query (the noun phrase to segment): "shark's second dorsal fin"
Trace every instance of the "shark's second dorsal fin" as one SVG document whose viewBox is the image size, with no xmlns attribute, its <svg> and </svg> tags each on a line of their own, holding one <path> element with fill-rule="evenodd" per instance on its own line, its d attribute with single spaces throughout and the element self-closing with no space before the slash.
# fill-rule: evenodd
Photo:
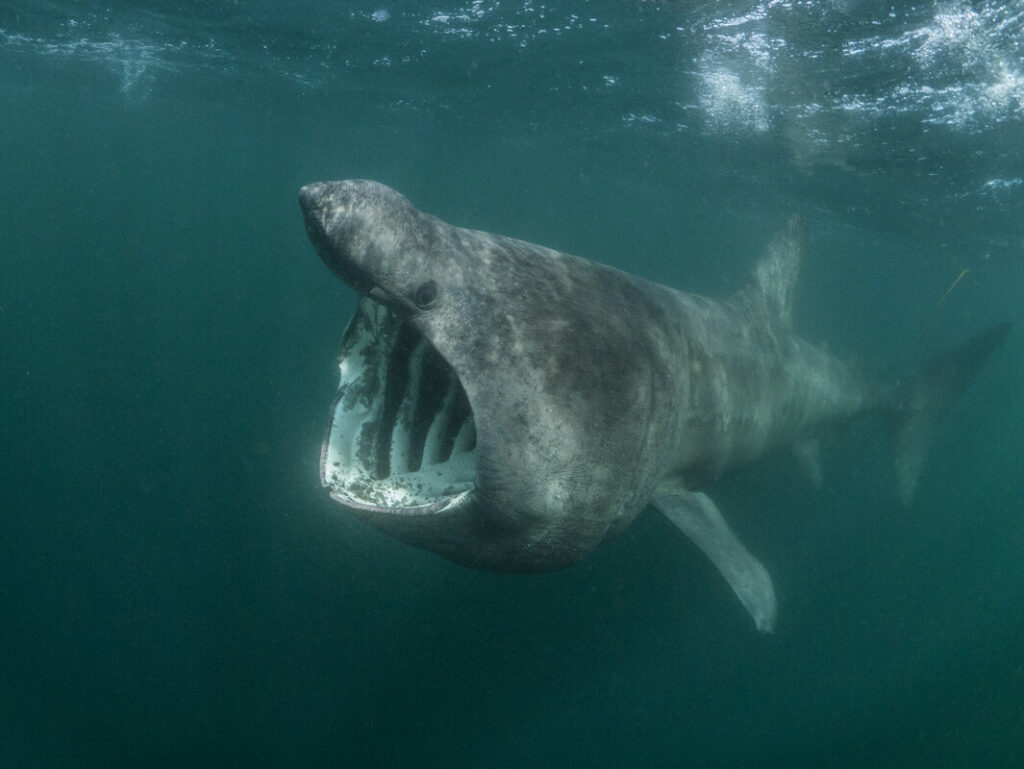
<svg viewBox="0 0 1024 769">
<path fill-rule="evenodd" d="M 790 218 L 786 225 L 776 234 L 765 254 L 756 266 L 749 282 L 736 297 L 753 312 L 789 330 L 792 326 L 792 299 L 805 240 L 806 220 L 803 215 L 797 214 Z"/>
</svg>

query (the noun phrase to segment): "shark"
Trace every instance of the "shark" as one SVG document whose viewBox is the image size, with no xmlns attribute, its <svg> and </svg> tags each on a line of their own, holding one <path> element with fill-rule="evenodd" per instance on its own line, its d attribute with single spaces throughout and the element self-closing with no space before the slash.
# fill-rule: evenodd
<svg viewBox="0 0 1024 769">
<path fill-rule="evenodd" d="M 501 572 L 540 572 L 568 567 L 623 531 L 649 505 L 659 510 L 711 560 L 762 633 L 775 631 L 778 602 L 768 570 L 745 546 L 705 491 L 712 483 L 776 450 L 792 449 L 813 478 L 820 479 L 819 438 L 827 431 L 870 413 L 881 414 L 891 436 L 899 497 L 909 505 L 939 419 L 1008 335 L 1009 323 L 1000 324 L 937 356 L 897 381 L 881 382 L 794 333 L 791 306 L 808 224 L 794 215 L 775 236 L 744 286 L 723 300 L 685 293 L 596 262 L 506 236 L 456 227 L 420 210 L 399 192 L 377 181 L 349 180 L 308 184 L 298 194 L 308 236 L 325 265 L 359 295 L 340 344 L 339 382 L 321 451 L 320 481 L 340 507 L 391 537 L 473 568 Z"/>
</svg>

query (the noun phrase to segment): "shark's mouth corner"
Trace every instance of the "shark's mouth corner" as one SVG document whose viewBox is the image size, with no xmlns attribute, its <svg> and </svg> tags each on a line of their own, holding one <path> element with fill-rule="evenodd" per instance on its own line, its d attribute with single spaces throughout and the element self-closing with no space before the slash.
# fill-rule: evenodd
<svg viewBox="0 0 1024 769">
<path fill-rule="evenodd" d="M 385 306 L 364 295 L 345 332 L 340 348 L 340 383 L 321 453 L 321 481 L 337 503 L 358 511 L 404 515 L 420 515 L 441 512 L 473 490 L 476 468 L 476 428 L 470 403 L 455 371 L 413 324 Z"/>
</svg>

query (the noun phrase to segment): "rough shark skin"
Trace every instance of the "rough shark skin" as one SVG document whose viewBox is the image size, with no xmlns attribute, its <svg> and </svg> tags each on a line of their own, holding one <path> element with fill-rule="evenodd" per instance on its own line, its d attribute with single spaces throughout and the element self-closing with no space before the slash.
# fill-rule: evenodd
<svg viewBox="0 0 1024 769">
<path fill-rule="evenodd" d="M 933 423 L 1007 335 L 1008 325 L 996 327 L 927 365 L 902 386 L 879 386 L 792 333 L 791 304 L 806 224 L 795 216 L 773 241 L 745 289 L 722 301 L 672 290 L 600 264 L 507 237 L 455 227 L 416 209 L 403 195 L 378 182 L 358 180 L 310 184 L 299 192 L 309 237 L 326 265 L 363 297 L 342 342 L 342 382 L 323 450 L 321 478 L 339 504 L 387 534 L 473 568 L 532 573 L 566 567 L 624 529 L 649 503 L 659 508 L 712 559 L 763 632 L 776 627 L 776 601 L 769 574 L 736 538 L 713 503 L 698 489 L 772 451 L 789 446 L 816 475 L 816 437 L 827 427 L 882 410 L 892 425 L 901 495 L 910 500 Z"/>
</svg>

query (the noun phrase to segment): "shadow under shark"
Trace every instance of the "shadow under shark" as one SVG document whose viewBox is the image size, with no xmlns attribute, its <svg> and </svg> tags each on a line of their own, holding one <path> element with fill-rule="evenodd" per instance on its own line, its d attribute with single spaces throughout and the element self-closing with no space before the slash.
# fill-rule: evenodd
<svg viewBox="0 0 1024 769">
<path fill-rule="evenodd" d="M 882 412 L 890 423 L 900 497 L 909 503 L 937 420 L 1008 334 L 1009 324 L 1001 324 L 927 363 L 899 384 L 879 384 L 792 333 L 791 300 L 806 227 L 796 216 L 780 231 L 744 288 L 724 302 L 677 291 L 603 265 L 503 236 L 457 228 L 418 210 L 401 194 L 380 183 L 358 180 L 309 184 L 299 192 L 309 238 L 328 267 L 361 295 L 340 347 L 340 381 L 321 455 L 321 481 L 339 505 L 399 540 L 472 567 L 507 572 L 536 572 L 569 566 L 626 527 L 649 503 L 661 511 L 714 562 L 762 632 L 776 627 L 776 598 L 768 572 L 737 538 L 702 487 L 775 449 L 790 446 L 813 477 L 819 478 L 817 437 L 823 430 L 870 412 Z"/>
</svg>

